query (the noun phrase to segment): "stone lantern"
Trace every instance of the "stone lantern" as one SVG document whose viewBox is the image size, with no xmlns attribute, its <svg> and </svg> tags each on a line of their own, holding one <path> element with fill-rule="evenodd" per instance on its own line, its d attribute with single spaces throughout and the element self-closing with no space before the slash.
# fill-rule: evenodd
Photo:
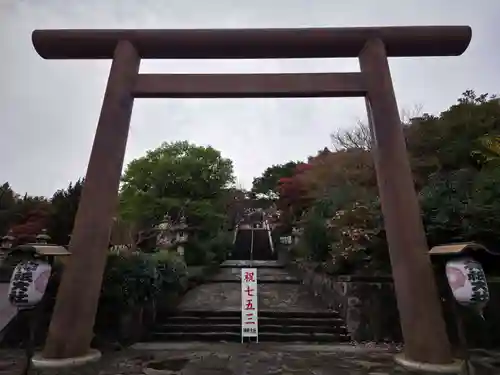
<svg viewBox="0 0 500 375">
<path fill-rule="evenodd" d="M 7 257 L 9 252 L 13 245 L 16 239 L 12 234 L 12 231 L 8 231 L 7 235 L 3 236 L 1 240 L 0 253 L 0 265 L 2 265 Z"/>
<path fill-rule="evenodd" d="M 174 224 L 169 215 L 165 215 L 164 220 L 154 228 L 159 232 L 157 236 L 157 245 L 158 249 L 175 251 L 179 253 L 179 255 L 184 256 L 184 246 L 187 242 L 188 238 L 188 227 L 185 216 L 181 216 L 178 224 Z"/>
<path fill-rule="evenodd" d="M 12 231 L 10 229 L 9 232 L 8 231 L 7 235 L 3 236 L 1 242 L 1 248 L 5 249 L 9 249 L 13 247 L 14 241 L 17 239 L 12 235 Z"/>
<path fill-rule="evenodd" d="M 42 229 L 41 233 L 36 236 L 36 243 L 41 244 L 47 244 L 51 241 L 51 237 L 47 234 L 47 230 L 46 229 Z"/>
<path fill-rule="evenodd" d="M 292 229 L 292 241 L 294 245 L 298 244 L 300 238 L 301 232 L 302 231 L 298 228 L 294 226 Z"/>
<path fill-rule="evenodd" d="M 158 249 L 164 250 L 169 249 L 172 244 L 172 239 L 171 232 L 172 222 L 170 217 L 167 213 L 161 222 L 154 228 L 158 233 L 156 237 L 156 245 Z"/>
<path fill-rule="evenodd" d="M 188 234 L 188 225 L 187 225 L 185 216 L 181 216 L 181 217 L 178 224 L 172 227 L 172 231 L 175 233 L 175 243 L 177 250 L 178 254 L 184 257 L 184 245 L 187 243 L 189 235 Z"/>
</svg>

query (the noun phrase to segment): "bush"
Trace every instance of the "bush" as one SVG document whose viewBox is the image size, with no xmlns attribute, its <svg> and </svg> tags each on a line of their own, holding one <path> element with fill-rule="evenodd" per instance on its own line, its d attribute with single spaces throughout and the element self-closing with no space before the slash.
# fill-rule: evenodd
<svg viewBox="0 0 500 375">
<path fill-rule="evenodd" d="M 221 263 L 227 259 L 228 255 L 232 252 L 233 248 L 233 236 L 232 232 L 226 231 L 220 231 L 215 237 L 211 238 L 208 242 L 208 250 L 213 256 L 212 260 L 217 263 Z"/>
<path fill-rule="evenodd" d="M 191 238 L 185 247 L 184 257 L 187 265 L 190 266 L 198 266 L 207 265 L 213 262 L 220 263 L 227 259 L 228 255 L 231 253 L 233 246 L 233 239 L 231 233 L 227 231 L 219 231 L 215 236 L 202 238 Z"/>
<path fill-rule="evenodd" d="M 390 266 L 389 255 L 383 227 L 380 209 L 378 201 L 368 201 L 364 202 L 355 202 L 350 207 L 343 210 L 339 210 L 329 223 L 331 234 L 334 239 L 331 245 L 331 249 L 330 254 L 331 258 L 325 265 L 329 272 L 345 274 L 348 273 L 373 273 L 386 272 L 390 271 Z"/>
<path fill-rule="evenodd" d="M 293 247 L 292 256 L 305 258 L 322 263 L 322 268 L 331 273 L 338 274 L 363 273 L 377 273 L 390 271 L 390 264 L 379 201 L 369 189 L 351 186 L 333 188 L 322 198 L 317 200 L 316 204 L 305 214 L 302 221 L 303 233 L 298 244 Z"/>
<path fill-rule="evenodd" d="M 160 280 L 160 288 L 161 292 L 172 292 L 179 293 L 184 291 L 187 287 L 187 266 L 183 259 L 175 252 L 165 250 L 161 250 L 151 255 L 153 261 L 159 274 Z"/>
<path fill-rule="evenodd" d="M 469 170 L 462 170 L 449 173 L 441 173 L 435 174 L 429 178 L 429 183 L 420 191 L 420 201 L 423 214 L 423 219 L 429 245 L 433 246 L 451 242 L 458 242 L 466 240 L 464 236 L 464 226 L 468 220 L 466 211 L 469 203 L 471 190 L 474 177 L 474 172 Z"/>
<path fill-rule="evenodd" d="M 452 242 L 465 242 L 474 241 L 482 244 L 494 251 L 499 252 L 498 238 L 500 238 L 500 188 L 500 168 L 484 168 L 479 171 L 460 171 L 452 173 L 442 173 L 434 175 L 427 186 L 421 191 L 420 196 L 429 246 L 434 246 Z"/>
<path fill-rule="evenodd" d="M 184 257 L 185 261 L 188 266 L 198 266 L 205 265 L 211 262 L 213 258 L 213 255 L 210 251 L 209 241 L 197 238 L 191 238 L 185 246 Z"/>
<path fill-rule="evenodd" d="M 304 224 L 304 228 L 303 235 L 300 242 L 305 242 L 309 251 L 310 258 L 315 261 L 324 261 L 328 259 L 328 255 L 331 248 L 332 237 L 326 226 L 326 220 L 315 212 L 313 211 L 308 216 Z"/>
<path fill-rule="evenodd" d="M 162 280 L 152 257 L 142 253 L 120 254 L 121 253 L 109 252 L 103 279 L 100 300 L 100 306 L 109 311 L 110 309 L 118 312 L 125 311 L 133 307 L 154 299 L 160 291 L 162 286 Z"/>
</svg>

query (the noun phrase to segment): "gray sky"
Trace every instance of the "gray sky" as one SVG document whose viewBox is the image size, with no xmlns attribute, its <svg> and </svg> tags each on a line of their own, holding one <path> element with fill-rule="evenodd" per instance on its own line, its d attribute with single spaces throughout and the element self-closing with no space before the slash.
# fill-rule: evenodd
<svg viewBox="0 0 500 375">
<path fill-rule="evenodd" d="M 500 86 L 500 52 L 497 39 L 500 34 L 500 1 L 496 0 L 412 0 L 344 1 L 322 0 L 120 0 L 0 0 L 0 182 L 8 180 L 17 192 L 48 196 L 85 174 L 105 86 L 110 62 L 42 60 L 31 45 L 31 31 L 38 28 L 206 28 L 320 27 L 469 24 L 473 30 L 472 43 L 463 56 L 446 58 L 403 58 L 391 60 L 391 69 L 400 110 L 422 104 L 425 112 L 438 113 L 454 103 L 460 94 L 470 87 L 478 92 L 498 93 Z M 330 144 L 329 134 L 335 129 L 352 126 L 358 119 L 365 119 L 363 99 L 271 99 L 195 100 L 140 99 L 135 103 L 125 163 L 166 141 L 187 140 L 200 144 L 210 144 L 234 161 L 235 171 L 241 184 L 248 188 L 255 177 L 271 164 L 303 159 Z M 358 71 L 359 65 L 355 59 L 300 60 L 189 61 L 174 60 L 143 61 L 141 72 L 204 73 L 301 72 Z"/>
</svg>

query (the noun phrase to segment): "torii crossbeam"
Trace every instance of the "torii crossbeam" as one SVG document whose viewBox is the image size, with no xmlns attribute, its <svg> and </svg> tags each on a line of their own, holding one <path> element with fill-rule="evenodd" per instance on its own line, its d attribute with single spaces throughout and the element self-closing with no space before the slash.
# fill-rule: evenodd
<svg viewBox="0 0 500 375">
<path fill-rule="evenodd" d="M 234 98 L 257 97 L 365 97 L 374 144 L 373 152 L 405 347 L 405 358 L 416 363 L 439 364 L 445 365 L 453 362 L 451 351 L 431 266 L 427 253 L 427 245 L 392 83 L 387 57 L 456 56 L 465 52 L 471 39 L 471 29 L 466 26 L 420 26 L 406 27 L 279 29 L 179 30 L 37 30 L 33 32 L 33 45 L 41 57 L 48 59 L 113 59 L 70 246 L 73 255 L 63 275 L 43 355 L 47 358 L 67 358 L 84 355 L 89 350 L 104 268 L 113 215 L 115 211 L 134 98 Z M 295 58 L 327 58 L 359 57 L 361 71 L 352 73 L 292 74 L 139 74 L 140 59 L 244 59 Z"/>
</svg>

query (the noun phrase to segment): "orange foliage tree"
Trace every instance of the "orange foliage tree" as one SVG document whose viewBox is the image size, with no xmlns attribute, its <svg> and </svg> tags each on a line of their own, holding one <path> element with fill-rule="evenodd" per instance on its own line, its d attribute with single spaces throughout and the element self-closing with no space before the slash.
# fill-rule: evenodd
<svg viewBox="0 0 500 375">
<path fill-rule="evenodd" d="M 36 201 L 27 202 L 26 206 L 26 211 L 18 213 L 19 221 L 10 228 L 12 234 L 20 244 L 29 242 L 33 242 L 36 240 L 36 236 L 41 233 L 43 229 L 46 229 L 49 222 L 51 211 L 50 203 L 44 200 L 34 200 Z"/>
</svg>

